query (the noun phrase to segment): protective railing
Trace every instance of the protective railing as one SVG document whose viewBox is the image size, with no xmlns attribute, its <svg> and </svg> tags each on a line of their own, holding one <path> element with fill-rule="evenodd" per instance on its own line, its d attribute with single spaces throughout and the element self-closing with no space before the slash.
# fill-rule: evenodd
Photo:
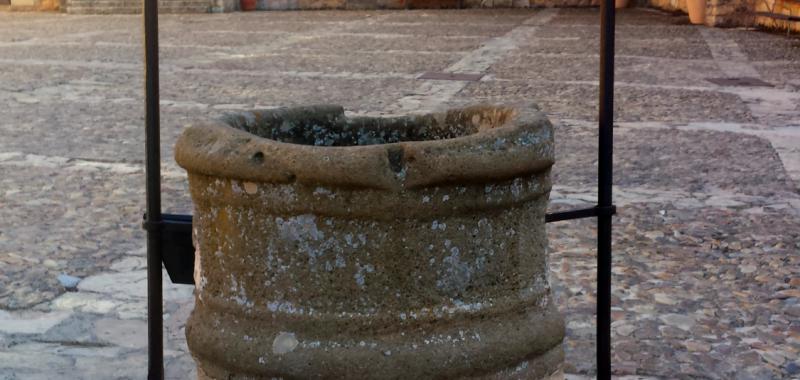
<svg viewBox="0 0 800 380">
<path fill-rule="evenodd" d="M 163 349 L 163 324 L 162 263 L 166 269 L 173 283 L 193 284 L 194 252 L 192 245 L 192 215 L 162 214 L 161 198 L 158 40 L 158 0 L 145 0 L 143 16 L 144 26 L 145 93 L 146 185 L 146 211 L 143 225 L 147 232 L 148 302 L 148 380 L 161 380 L 164 376 Z M 597 219 L 597 379 L 611 379 L 611 284 L 612 262 L 611 235 L 612 217 L 616 210 L 612 202 L 613 142 L 614 48 L 615 10 L 613 1 L 602 0 L 600 8 L 600 57 L 598 169 L 598 198 L 595 207 L 546 214 L 546 223 L 593 217 Z"/>
</svg>

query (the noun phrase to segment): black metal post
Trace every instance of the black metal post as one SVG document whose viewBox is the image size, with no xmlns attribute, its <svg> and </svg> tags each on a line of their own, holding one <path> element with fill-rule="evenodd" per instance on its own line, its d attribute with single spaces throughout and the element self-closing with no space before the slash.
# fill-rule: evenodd
<svg viewBox="0 0 800 380">
<path fill-rule="evenodd" d="M 613 0 L 601 0 L 601 35 L 599 101 L 599 138 L 598 171 L 598 208 L 597 231 L 597 347 L 597 378 L 603 380 L 611 378 L 611 285 L 612 261 L 611 228 L 613 209 L 612 202 L 613 146 L 613 119 L 614 73 L 615 5 Z"/>
<path fill-rule="evenodd" d="M 148 304 L 148 380 L 162 380 L 164 376 L 163 357 L 162 276 L 161 219 L 160 133 L 159 94 L 158 43 L 158 0 L 144 0 L 143 10 L 145 70 L 145 134 L 146 144 L 145 148 L 146 160 L 146 207 L 145 226 L 147 230 Z"/>
</svg>

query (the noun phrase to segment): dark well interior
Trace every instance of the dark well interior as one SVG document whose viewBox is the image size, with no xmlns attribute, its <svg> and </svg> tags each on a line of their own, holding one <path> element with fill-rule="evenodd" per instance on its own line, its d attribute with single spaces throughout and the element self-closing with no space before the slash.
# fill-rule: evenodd
<svg viewBox="0 0 800 380">
<path fill-rule="evenodd" d="M 511 109 L 491 107 L 474 107 L 462 110 L 456 110 L 436 115 L 427 115 L 400 117 L 345 117 L 343 108 L 338 106 L 308 106 L 230 114 L 223 117 L 223 121 L 235 128 L 243 130 L 261 137 L 287 143 L 318 146 L 348 146 L 386 144 L 407 141 L 439 140 L 465 136 L 476 133 L 481 130 L 503 125 L 512 113 Z"/>
</svg>

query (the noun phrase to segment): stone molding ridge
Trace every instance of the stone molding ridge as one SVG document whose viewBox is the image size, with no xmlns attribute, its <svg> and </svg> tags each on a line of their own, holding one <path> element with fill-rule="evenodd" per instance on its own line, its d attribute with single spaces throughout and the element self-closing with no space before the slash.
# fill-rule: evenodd
<svg viewBox="0 0 800 380">
<path fill-rule="evenodd" d="M 301 183 L 398 191 L 463 181 L 485 183 L 531 175 L 548 170 L 554 163 L 554 149 L 552 125 L 536 106 L 480 105 L 424 115 L 392 118 L 346 117 L 343 108 L 338 106 L 313 106 L 246 112 L 227 116 L 221 120 L 200 122 L 186 128 L 176 144 L 175 157 L 178 164 L 191 173 L 266 183 Z"/>
</svg>

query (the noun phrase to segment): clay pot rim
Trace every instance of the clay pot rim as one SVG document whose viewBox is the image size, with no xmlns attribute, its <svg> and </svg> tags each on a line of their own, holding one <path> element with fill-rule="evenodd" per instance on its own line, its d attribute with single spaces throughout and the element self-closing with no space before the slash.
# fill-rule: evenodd
<svg viewBox="0 0 800 380">
<path fill-rule="evenodd" d="M 259 136 L 234 127 L 221 120 L 201 121 L 188 126 L 178 139 L 175 149 L 175 160 L 190 173 L 261 183 L 298 183 L 315 186 L 339 186 L 399 191 L 421 187 L 465 183 L 491 183 L 542 172 L 549 169 L 554 162 L 553 126 L 534 103 L 512 105 L 504 104 L 463 107 L 420 116 L 443 119 L 447 114 L 460 113 L 468 116 L 481 115 L 498 118 L 496 125 L 467 135 L 437 140 L 407 141 L 369 145 L 337 146 L 316 146 L 283 142 Z M 321 108 L 334 109 L 344 114 L 341 106 L 312 106 Z M 278 109 L 274 111 L 298 110 L 304 107 Z"/>
</svg>

